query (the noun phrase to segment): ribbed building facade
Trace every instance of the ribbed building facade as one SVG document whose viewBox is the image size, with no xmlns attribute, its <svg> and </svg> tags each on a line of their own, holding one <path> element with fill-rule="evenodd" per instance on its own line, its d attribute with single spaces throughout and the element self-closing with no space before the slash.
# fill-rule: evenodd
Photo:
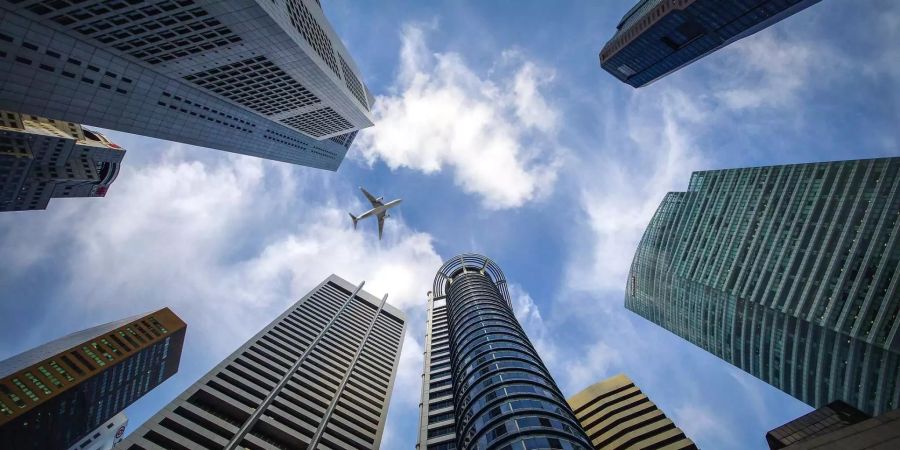
<svg viewBox="0 0 900 450">
<path fill-rule="evenodd" d="M 623 373 L 589 386 L 568 399 L 569 404 L 591 440 L 595 450 L 620 449 L 697 450 L 697 446 L 638 388 L 630 378 Z"/>
<path fill-rule="evenodd" d="M 464 254 L 451 259 L 438 270 L 429 300 L 429 316 L 418 449 L 459 449 L 463 450 L 590 449 L 590 443 L 547 369 L 515 318 L 503 273 L 495 263 L 482 255 Z"/>
<path fill-rule="evenodd" d="M 405 314 L 385 302 L 387 296 L 380 299 L 339 277 L 332 275 L 319 285 L 126 438 L 117 448 L 132 450 L 250 449 L 263 450 L 310 448 L 315 449 L 379 449 L 405 329 Z"/>
<path fill-rule="evenodd" d="M 822 0 L 641 0 L 625 14 L 617 26 L 617 31 L 600 52 L 601 67 L 620 80 L 634 87 L 640 87 L 650 83 L 721 48 L 770 26 Z"/>
<path fill-rule="evenodd" d="M 0 110 L 0 211 L 10 211 L 46 209 L 51 198 L 94 197 L 104 197 L 118 174 L 125 151 L 98 132 L 86 129 L 79 124 Z"/>
<path fill-rule="evenodd" d="M 167 307 L 154 312 L 126 318 L 65 336 L 0 362 L 0 442 L 4 449 L 21 450 L 65 449 L 97 433 L 99 428 L 142 396 L 177 372 L 186 329 L 186 324 Z"/>
<path fill-rule="evenodd" d="M 19 0 L 0 2 L 0 104 L 0 109 L 13 111 L 323 169 L 336 170 L 359 129 L 371 126 L 373 99 L 351 57 L 327 21 L 317 0 L 87 0 L 83 1 Z"/>
<path fill-rule="evenodd" d="M 687 192 L 668 193 L 647 228 L 637 250 L 627 283 L 625 307 L 815 408 L 839 399 L 873 416 L 900 406 L 900 229 L 900 158 L 875 159 L 696 172 L 692 176 Z"/>
</svg>

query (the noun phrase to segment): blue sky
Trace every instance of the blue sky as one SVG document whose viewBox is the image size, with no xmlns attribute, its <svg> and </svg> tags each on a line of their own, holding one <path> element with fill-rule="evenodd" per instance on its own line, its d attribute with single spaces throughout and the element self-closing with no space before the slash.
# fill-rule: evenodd
<svg viewBox="0 0 900 450">
<path fill-rule="evenodd" d="M 497 260 L 511 282 L 516 312 L 566 395 L 620 371 L 626 373 L 703 449 L 763 449 L 764 432 L 808 411 L 809 407 L 623 309 L 625 276 L 642 231 L 666 191 L 684 190 L 693 170 L 900 155 L 900 4 L 891 0 L 825 1 L 781 23 L 714 54 L 646 88 L 634 90 L 600 70 L 596 54 L 632 1 L 357 2 L 328 0 L 323 8 L 378 98 L 376 126 L 361 133 L 337 174 L 110 131 L 108 136 L 128 150 L 125 167 L 106 198 L 55 200 L 47 211 L 0 214 L 0 252 L 6 264 L 0 276 L 0 359 L 69 332 L 168 305 L 190 324 L 179 373 L 126 410 L 132 430 L 330 273 L 367 285 L 376 296 L 389 292 L 389 301 L 408 312 L 409 324 L 382 448 L 407 449 L 415 445 L 422 364 L 425 295 L 442 260 L 461 252 L 477 251 Z M 378 243 L 374 223 L 365 222 L 354 232 L 345 211 L 364 209 L 357 187 L 405 200 Z"/>
</svg>

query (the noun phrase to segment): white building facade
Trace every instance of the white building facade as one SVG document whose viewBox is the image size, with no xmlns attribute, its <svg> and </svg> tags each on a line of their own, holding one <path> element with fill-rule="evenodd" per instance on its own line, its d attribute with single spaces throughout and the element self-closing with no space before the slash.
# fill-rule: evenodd
<svg viewBox="0 0 900 450">
<path fill-rule="evenodd" d="M 357 130 L 373 125 L 370 109 L 374 100 L 345 47 L 327 22 L 319 3 L 314 0 L 102 0 L 80 1 L 26 0 L 0 3 L 0 74 L 0 109 L 31 114 L 312 167 L 337 170 Z"/>
</svg>

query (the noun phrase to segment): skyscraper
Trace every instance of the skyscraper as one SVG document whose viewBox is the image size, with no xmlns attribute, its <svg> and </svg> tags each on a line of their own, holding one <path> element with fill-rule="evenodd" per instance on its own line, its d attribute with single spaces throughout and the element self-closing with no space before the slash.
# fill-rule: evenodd
<svg viewBox="0 0 900 450">
<path fill-rule="evenodd" d="M 0 108 L 9 110 L 329 170 L 337 170 L 357 130 L 373 125 L 370 109 L 374 101 L 346 49 L 325 18 L 318 0 L 98 0 L 76 1 L 28 0 L 0 3 Z"/>
<path fill-rule="evenodd" d="M 47 343 L 0 362 L 0 441 L 6 449 L 64 449 L 76 443 L 149 391 L 174 374 L 178 369 L 186 326 L 171 310 L 165 308 L 154 312 L 130 317 L 74 333 Z"/>
<path fill-rule="evenodd" d="M 617 448 L 627 449 L 648 448 L 664 450 L 696 450 L 697 446 L 636 386 L 630 378 L 622 373 L 592 385 L 569 398 L 568 402 L 597 450 Z"/>
<path fill-rule="evenodd" d="M 667 194 L 647 228 L 635 254 L 627 284 L 625 307 L 815 408 L 840 399 L 871 415 L 899 408 L 900 402 L 900 213 L 900 158 L 875 159 L 694 172 L 687 191 Z"/>
<path fill-rule="evenodd" d="M 428 302 L 428 316 L 418 450 L 481 449 L 513 450 L 547 448 L 572 450 L 592 448 L 577 419 L 515 317 L 503 273 L 494 262 L 481 255 L 465 254 L 450 259 L 438 270 Z"/>
<path fill-rule="evenodd" d="M 742 38 L 749 36 L 778 22 L 820 1 L 820 0 L 641 0 L 628 11 L 618 24 L 616 33 L 604 46 L 600 53 L 601 67 L 620 80 L 634 87 L 640 87 L 650 83 Z"/>
<path fill-rule="evenodd" d="M 0 211 L 47 209 L 50 198 L 85 197 L 103 197 L 117 176 L 125 151 L 98 132 L 85 129 L 78 124 L 0 110 Z"/>
<path fill-rule="evenodd" d="M 190 450 L 199 448 L 240 449 L 308 448 L 312 449 L 379 448 L 405 329 L 404 313 L 372 295 L 335 275 L 331 275 L 125 439 L 118 447 L 128 450 Z"/>
<path fill-rule="evenodd" d="M 841 401 L 836 401 L 791 421 L 770 431 L 766 435 L 766 440 L 771 450 L 778 450 L 813 439 L 867 420 L 871 417 Z"/>
<path fill-rule="evenodd" d="M 120 412 L 76 443 L 70 446 L 68 450 L 110 450 L 123 439 L 128 420 L 124 412 Z"/>
</svg>

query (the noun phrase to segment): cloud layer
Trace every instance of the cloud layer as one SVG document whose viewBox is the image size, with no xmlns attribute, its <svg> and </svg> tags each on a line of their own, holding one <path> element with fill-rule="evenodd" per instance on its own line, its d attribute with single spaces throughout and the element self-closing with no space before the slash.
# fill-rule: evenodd
<svg viewBox="0 0 900 450">
<path fill-rule="evenodd" d="M 479 196 L 484 207 L 490 209 L 512 208 L 548 194 L 556 179 L 560 153 L 554 137 L 559 128 L 558 112 L 541 88 L 553 81 L 554 72 L 529 61 L 513 50 L 504 52 L 487 75 L 470 67 L 459 53 L 434 53 L 427 47 L 425 27 L 408 25 L 403 28 L 400 69 L 391 94 L 379 96 L 374 110 L 377 126 L 360 133 L 358 146 L 369 165 L 381 160 L 392 169 L 407 168 L 429 173 L 445 170 L 452 171 L 454 183 L 465 192 Z"/>
</svg>

